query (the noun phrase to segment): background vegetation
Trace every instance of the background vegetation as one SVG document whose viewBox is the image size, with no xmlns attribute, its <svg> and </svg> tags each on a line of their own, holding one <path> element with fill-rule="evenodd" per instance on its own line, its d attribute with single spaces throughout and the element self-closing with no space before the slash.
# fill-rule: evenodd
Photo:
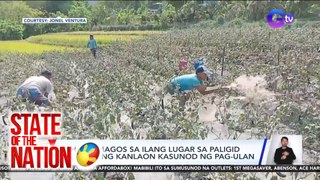
<svg viewBox="0 0 320 180">
<path fill-rule="evenodd" d="M 221 25 L 228 21 L 238 25 L 248 22 L 264 21 L 265 16 L 271 9 L 276 8 L 282 9 L 288 13 L 294 14 L 299 21 L 304 19 L 315 20 L 319 19 L 320 9 L 320 1 L 283 1 L 279 2 L 271 1 L 265 1 L 261 2 L 257 1 L 139 1 L 94 1 L 89 3 L 88 1 L 25 1 L 0 1 L 0 39 L 2 40 L 26 38 L 32 35 L 54 32 L 104 30 L 122 30 L 145 29 L 165 29 L 171 27 L 177 27 L 188 24 L 193 24 L 207 20 L 215 21 L 217 25 Z M 21 19 L 27 17 L 84 17 L 88 18 L 88 24 L 65 24 L 62 26 L 58 24 L 21 24 Z M 161 2 L 163 5 L 154 6 L 156 2 Z M 156 12 L 151 10 L 159 10 Z"/>
</svg>

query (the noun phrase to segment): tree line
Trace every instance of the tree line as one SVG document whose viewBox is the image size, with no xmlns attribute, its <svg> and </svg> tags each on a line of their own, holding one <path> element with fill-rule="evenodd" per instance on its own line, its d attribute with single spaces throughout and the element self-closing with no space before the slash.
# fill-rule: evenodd
<svg viewBox="0 0 320 180">
<path fill-rule="evenodd" d="M 173 25 L 190 24 L 208 20 L 216 21 L 220 25 L 230 21 L 241 22 L 251 22 L 264 20 L 268 12 L 272 9 L 276 8 L 281 9 L 288 13 L 294 14 L 296 18 L 309 18 L 319 19 L 320 9 L 320 2 L 316 1 L 172 1 L 122 1 L 118 1 L 23 1 L 0 1 L 0 40 L 21 39 L 34 35 L 53 32 L 75 31 L 106 30 L 105 26 L 146 26 L 159 29 L 165 29 Z M 84 17 L 88 19 L 88 24 L 22 24 L 22 18 L 30 18 L 35 17 L 50 18 L 59 17 L 80 18 Z"/>
</svg>

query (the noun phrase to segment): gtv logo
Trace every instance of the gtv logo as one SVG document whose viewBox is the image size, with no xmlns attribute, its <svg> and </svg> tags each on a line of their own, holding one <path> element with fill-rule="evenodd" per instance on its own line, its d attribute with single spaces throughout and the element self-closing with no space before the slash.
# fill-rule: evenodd
<svg viewBox="0 0 320 180">
<path fill-rule="evenodd" d="M 267 20 L 269 25 L 274 28 L 279 28 L 285 25 L 286 24 L 293 24 L 294 20 L 294 16 L 291 14 L 286 14 L 281 10 L 277 9 L 273 9 L 272 12 L 271 10 L 267 16 Z M 278 15 L 282 17 L 279 17 L 275 18 L 275 22 L 273 19 L 274 15 Z"/>
</svg>

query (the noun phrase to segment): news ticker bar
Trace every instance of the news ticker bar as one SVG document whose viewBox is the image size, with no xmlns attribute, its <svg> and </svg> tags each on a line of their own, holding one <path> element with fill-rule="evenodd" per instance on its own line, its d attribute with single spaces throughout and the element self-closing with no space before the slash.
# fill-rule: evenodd
<svg viewBox="0 0 320 180">
<path fill-rule="evenodd" d="M 250 165 L 99 165 L 89 172 L 241 172 L 300 172 L 320 172 L 320 165 L 264 165 L 260 166 Z M 10 170 L 9 166 L 5 165 L 0 165 L 0 172 L 60 172 L 81 172 L 76 167 L 72 170 L 68 170 L 58 169 L 54 170 L 50 169 L 50 170 L 46 169 L 40 170 L 38 169 Z"/>
</svg>

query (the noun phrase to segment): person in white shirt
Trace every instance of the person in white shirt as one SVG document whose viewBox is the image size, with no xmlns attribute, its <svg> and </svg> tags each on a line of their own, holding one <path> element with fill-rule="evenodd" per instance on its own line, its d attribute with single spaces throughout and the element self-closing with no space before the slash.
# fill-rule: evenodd
<svg viewBox="0 0 320 180">
<path fill-rule="evenodd" d="M 48 97 L 50 96 L 54 96 L 53 91 L 53 85 L 51 81 L 52 75 L 52 73 L 46 70 L 46 71 L 41 72 L 40 76 L 34 76 L 30 77 L 18 88 L 17 92 L 17 96 L 22 99 L 24 100 L 28 100 L 35 103 L 35 104 L 43 106 L 47 106 L 51 104 Z"/>
</svg>

